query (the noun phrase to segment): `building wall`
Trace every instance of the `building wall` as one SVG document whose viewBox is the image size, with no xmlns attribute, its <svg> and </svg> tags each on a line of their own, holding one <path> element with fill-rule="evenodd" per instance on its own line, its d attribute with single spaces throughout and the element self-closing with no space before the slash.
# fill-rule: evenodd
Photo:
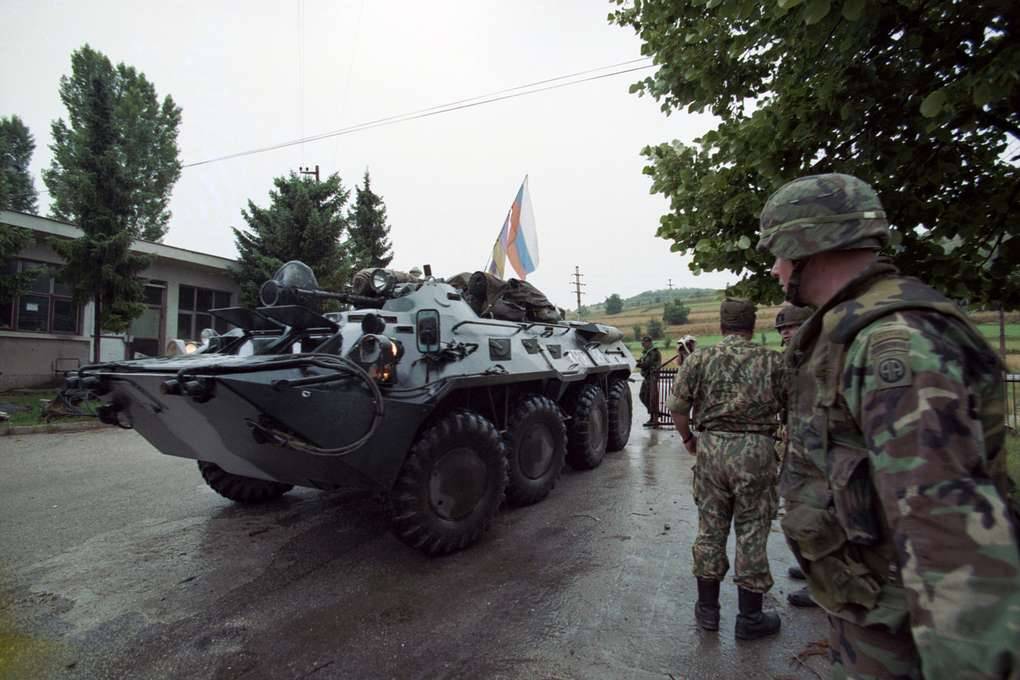
<svg viewBox="0 0 1020 680">
<path fill-rule="evenodd" d="M 90 302 L 82 306 L 79 326 L 81 335 L 55 334 L 0 330 L 0 391 L 17 388 L 42 386 L 59 382 L 63 372 L 91 362 L 92 352 L 94 305 Z M 140 276 L 145 279 L 166 282 L 166 291 L 163 301 L 162 326 L 160 330 L 163 351 L 168 340 L 179 337 L 178 321 L 180 285 L 230 292 L 230 305 L 239 303 L 239 288 L 226 271 L 231 261 L 222 258 L 163 245 L 136 241 L 131 250 L 151 255 L 152 263 Z M 62 264 L 62 258 L 44 241 L 48 238 L 72 238 L 81 233 L 74 226 L 43 218 L 3 210 L 0 220 L 35 231 L 38 241 L 18 254 L 17 258 L 57 264 Z M 102 361 L 128 359 L 131 338 L 129 334 L 102 335 L 100 347 Z"/>
</svg>

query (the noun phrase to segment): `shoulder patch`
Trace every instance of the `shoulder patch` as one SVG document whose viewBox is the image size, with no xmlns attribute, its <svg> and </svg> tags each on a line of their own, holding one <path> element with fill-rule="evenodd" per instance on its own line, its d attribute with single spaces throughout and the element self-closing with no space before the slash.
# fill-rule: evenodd
<svg viewBox="0 0 1020 680">
<path fill-rule="evenodd" d="M 868 362 L 874 372 L 877 390 L 912 385 L 912 373 L 910 359 L 910 331 L 903 327 L 878 330 L 871 334 Z"/>
</svg>

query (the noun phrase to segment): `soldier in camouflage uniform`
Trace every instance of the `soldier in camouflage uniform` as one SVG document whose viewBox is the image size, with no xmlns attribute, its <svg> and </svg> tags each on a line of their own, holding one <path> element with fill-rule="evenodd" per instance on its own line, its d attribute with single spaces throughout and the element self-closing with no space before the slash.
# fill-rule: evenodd
<svg viewBox="0 0 1020 680">
<path fill-rule="evenodd" d="M 816 600 L 829 614 L 834 677 L 877 678 L 1017 678 L 1020 674 L 1020 556 L 1015 528 L 1007 510 L 1002 375 L 1000 361 L 957 306 L 918 280 L 902 276 L 876 254 L 889 237 L 885 214 L 873 188 L 853 176 L 829 174 L 801 178 L 785 185 L 768 199 L 761 216 L 762 237 L 758 247 L 777 257 L 773 270 L 792 302 L 820 307 L 797 335 L 791 348 L 790 445 L 779 485 L 787 507 L 782 526 Z"/>
<path fill-rule="evenodd" d="M 657 379 L 662 360 L 660 350 L 654 346 L 651 336 L 643 336 L 642 341 L 643 353 L 637 364 L 643 379 L 639 391 L 639 399 L 649 412 L 649 420 L 642 425 L 646 427 L 655 427 L 658 423 L 658 392 Z"/>
<path fill-rule="evenodd" d="M 697 349 L 679 368 L 667 405 L 688 452 L 698 457 L 694 472 L 694 497 L 699 513 L 699 531 L 693 547 L 693 572 L 697 579 L 699 597 L 694 612 L 698 625 L 707 630 L 719 629 L 719 587 L 729 568 L 725 549 L 732 521 L 736 536 L 735 581 L 739 588 L 739 613 L 734 630 L 738 639 L 753 639 L 776 633 L 780 627 L 779 615 L 762 612 L 763 596 L 773 585 L 765 550 L 775 503 L 774 489 L 776 470 L 773 445 L 778 413 L 785 402 L 782 359 L 780 354 L 751 342 L 755 321 L 755 307 L 746 300 L 726 299 L 720 311 L 723 340 L 713 347 Z M 697 437 L 691 432 L 689 415 L 692 408 Z"/>
<path fill-rule="evenodd" d="M 788 348 L 792 339 L 803 324 L 810 317 L 813 312 L 811 308 L 787 304 L 782 307 L 775 320 L 775 327 L 781 337 L 781 345 Z M 811 597 L 807 587 L 803 587 L 787 594 L 787 601 L 792 605 L 798 607 L 814 607 L 818 606 Z M 777 442 L 777 452 L 781 463 L 785 459 L 785 455 L 788 444 L 788 433 L 784 424 L 780 429 L 780 435 Z M 788 573 L 791 578 L 798 580 L 805 580 L 805 575 L 798 565 L 790 568 Z M 783 416 L 785 420 L 786 413 L 784 408 Z"/>
</svg>

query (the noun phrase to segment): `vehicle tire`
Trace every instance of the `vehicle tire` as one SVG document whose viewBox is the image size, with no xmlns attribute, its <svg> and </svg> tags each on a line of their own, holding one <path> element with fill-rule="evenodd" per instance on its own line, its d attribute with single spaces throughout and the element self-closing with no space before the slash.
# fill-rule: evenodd
<svg viewBox="0 0 1020 680">
<path fill-rule="evenodd" d="M 622 450 L 628 442 L 632 423 L 632 399 L 629 382 L 625 379 L 615 381 L 610 384 L 607 401 L 608 417 L 608 436 L 607 451 L 613 452 Z"/>
<path fill-rule="evenodd" d="M 607 449 L 608 439 L 608 409 L 605 395 L 599 386 L 588 384 L 582 387 L 574 399 L 570 415 L 573 417 L 568 428 L 568 449 L 566 460 L 574 469 L 592 469 L 600 465 Z"/>
<path fill-rule="evenodd" d="M 566 428 L 558 405 L 549 398 L 532 393 L 522 399 L 511 414 L 504 439 L 507 449 L 509 479 L 506 496 L 508 503 L 519 506 L 533 504 L 545 498 L 555 486 L 563 468 L 567 447 Z"/>
<path fill-rule="evenodd" d="M 203 461 L 198 461 L 198 467 L 206 483 L 215 491 L 222 496 L 236 502 L 244 504 L 255 504 L 264 503 L 278 498 L 292 489 L 292 485 L 237 475 L 227 472 L 214 463 Z"/>
<path fill-rule="evenodd" d="M 394 532 L 403 542 L 430 555 L 442 555 L 464 548 L 477 541 L 487 529 L 504 499 L 507 482 L 506 450 L 500 434 L 490 421 L 472 411 L 454 411 L 440 419 L 420 436 L 412 448 L 399 474 L 391 494 Z"/>
</svg>

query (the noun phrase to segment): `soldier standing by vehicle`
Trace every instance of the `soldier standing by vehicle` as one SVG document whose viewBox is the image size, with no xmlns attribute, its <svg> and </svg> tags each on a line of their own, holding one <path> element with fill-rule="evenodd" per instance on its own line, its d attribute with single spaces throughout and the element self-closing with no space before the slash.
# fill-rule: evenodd
<svg viewBox="0 0 1020 680">
<path fill-rule="evenodd" d="M 758 247 L 777 257 L 772 270 L 792 303 L 819 305 L 796 337 L 791 351 L 790 444 L 779 487 L 787 505 L 782 527 L 808 581 L 812 596 L 828 612 L 834 676 L 918 678 L 1016 678 L 1020 673 L 1020 554 L 1006 499 L 1002 368 L 997 357 L 955 304 L 916 279 L 905 277 L 876 255 L 890 237 L 885 214 L 873 187 L 848 174 L 806 176 L 783 186 L 767 200 L 761 216 L 762 237 Z"/>
<path fill-rule="evenodd" d="M 649 413 L 649 420 L 643 424 L 646 428 L 656 426 L 658 419 L 658 390 L 657 381 L 659 369 L 662 362 L 660 350 L 655 347 L 650 336 L 643 336 L 642 341 L 642 347 L 644 351 L 637 364 L 642 376 L 642 384 L 639 391 L 639 398 Z"/>
<path fill-rule="evenodd" d="M 751 341 L 756 317 L 754 305 L 745 300 L 725 299 L 720 307 L 721 331 L 725 337 L 713 347 L 699 349 L 680 366 L 667 404 L 686 449 L 699 460 L 694 469 L 694 498 L 698 508 L 699 530 L 693 549 L 693 571 L 698 583 L 698 599 L 695 609 L 696 621 L 705 630 L 719 629 L 719 587 L 729 568 L 725 549 L 732 521 L 736 535 L 735 581 L 739 588 L 739 613 L 734 630 L 738 639 L 755 639 L 779 632 L 780 622 L 777 614 L 762 612 L 763 595 L 773 586 L 765 548 L 774 511 L 776 474 L 774 439 L 778 415 L 785 401 L 782 356 Z M 698 437 L 690 430 L 691 408 Z"/>
</svg>

